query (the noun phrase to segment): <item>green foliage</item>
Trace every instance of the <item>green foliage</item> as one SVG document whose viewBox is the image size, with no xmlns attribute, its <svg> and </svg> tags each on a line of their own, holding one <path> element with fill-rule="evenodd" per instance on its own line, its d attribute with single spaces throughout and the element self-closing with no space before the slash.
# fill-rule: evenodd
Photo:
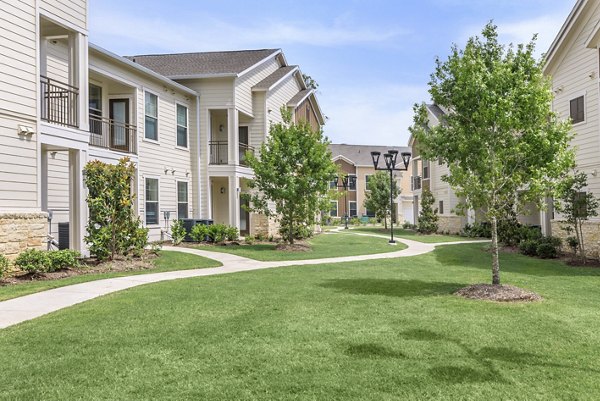
<svg viewBox="0 0 600 401">
<path fill-rule="evenodd" d="M 365 199 L 363 205 L 365 208 L 374 212 L 376 217 L 380 220 L 384 220 L 384 225 L 387 229 L 387 219 L 390 215 L 390 182 L 389 173 L 382 171 L 378 171 L 369 178 L 368 186 L 368 190 L 365 194 Z M 400 191 L 396 180 L 393 180 L 391 185 L 392 189 L 392 197 L 395 199 L 399 195 Z"/>
<path fill-rule="evenodd" d="M 430 190 L 424 189 L 422 192 L 421 205 L 421 209 L 419 213 L 417 229 L 418 232 L 424 234 L 431 234 L 437 232 L 438 228 L 438 220 L 437 209 L 433 209 L 432 205 L 436 202 L 433 195 Z"/>
<path fill-rule="evenodd" d="M 179 219 L 174 221 L 173 222 L 171 226 L 171 231 L 172 243 L 175 245 L 179 245 L 184 240 L 187 233 L 182 220 Z"/>
<path fill-rule="evenodd" d="M 84 169 L 84 180 L 88 190 L 87 203 L 89 210 L 86 241 L 92 255 L 96 256 L 99 260 L 112 259 L 117 255 L 141 254 L 147 242 L 147 229 L 142 228 L 141 222 L 134 212 L 134 196 L 131 186 L 135 176 L 135 165 L 126 158 L 122 158 L 116 166 L 95 160 L 88 163 Z"/>
<path fill-rule="evenodd" d="M 417 225 L 411 223 L 407 221 L 405 221 L 402 226 L 403 229 L 410 230 L 415 230 L 417 229 Z"/>
<path fill-rule="evenodd" d="M 294 238 L 299 240 L 304 239 L 306 239 L 312 237 L 314 232 L 313 228 L 308 226 L 296 226 L 295 229 Z"/>
<path fill-rule="evenodd" d="M 544 197 L 551 196 L 553 185 L 574 163 L 574 152 L 569 148 L 570 122 L 561 120 L 551 109 L 553 97 L 550 80 L 542 74 L 543 60 L 534 60 L 535 37 L 529 44 L 505 47 L 498 42 L 497 27 L 490 23 L 483 29 L 482 37 L 470 38 L 463 50 L 454 45 L 446 62 L 436 59 L 436 68 L 429 83 L 432 101 L 448 112 L 440 125 L 430 126 L 425 105 L 415 105 L 415 118 L 411 131 L 418 144 L 421 156 L 429 160 L 442 159 L 449 167 L 450 173 L 442 179 L 449 183 L 459 197 L 466 200 L 461 209 L 483 210 L 492 227 L 492 284 L 500 284 L 500 272 L 497 241 L 497 221 L 501 218 L 507 206 L 514 204 L 518 211 L 527 200 L 539 203 Z"/>
<path fill-rule="evenodd" d="M 533 233 L 531 238 L 524 238 L 519 245 L 519 249 L 522 254 L 529 256 L 537 256 L 543 259 L 557 258 L 559 249 L 562 244 L 561 238 L 550 236 L 545 237 L 541 236 L 537 237 Z M 536 231 L 530 231 L 531 234 Z"/>
<path fill-rule="evenodd" d="M 566 238 L 566 240 L 567 244 L 574 254 L 576 255 L 579 247 L 579 240 L 576 238 L 578 237 L 570 236 Z"/>
<path fill-rule="evenodd" d="M 208 226 L 207 236 L 208 236 L 210 242 L 219 243 L 224 242 L 227 236 L 228 226 L 223 224 L 214 224 Z"/>
<path fill-rule="evenodd" d="M 319 211 L 328 210 L 330 206 L 329 182 L 337 170 L 331 159 L 331 154 L 328 148 L 328 141 L 323 135 L 322 131 L 313 131 L 309 124 L 303 121 L 297 124 L 291 121 L 291 114 L 286 108 L 281 107 L 284 122 L 271 125 L 268 138 L 261 146 L 259 155 L 247 154 L 248 165 L 254 170 L 255 177 L 250 183 L 250 187 L 257 190 L 251 197 L 251 211 L 263 213 L 279 222 L 281 235 L 288 243 L 293 243 L 297 226 L 310 226 L 316 224 Z"/>
<path fill-rule="evenodd" d="M 43 251 L 36 249 L 31 248 L 24 251 L 18 255 L 14 262 L 14 264 L 22 270 L 31 273 L 37 273 L 46 272 L 50 268 L 51 264 L 50 258 L 47 251 Z"/>
<path fill-rule="evenodd" d="M 487 222 L 478 223 L 480 222 L 475 222 L 472 224 L 466 224 L 463 230 L 462 235 L 473 238 L 491 238 L 491 231 L 490 224 Z"/>
<path fill-rule="evenodd" d="M 0 280 L 7 272 L 10 264 L 9 261 L 4 255 L 0 254 Z"/>
<path fill-rule="evenodd" d="M 253 245 L 255 243 L 256 239 L 253 235 L 246 235 L 244 239 L 245 243 L 249 245 Z"/>
<path fill-rule="evenodd" d="M 65 249 L 63 250 L 51 251 L 47 253 L 50 263 L 46 270 L 46 271 L 50 272 L 59 270 L 71 267 L 77 267 L 80 265 L 79 260 L 81 258 L 81 254 L 75 250 Z"/>
<path fill-rule="evenodd" d="M 225 231 L 225 236 L 228 241 L 237 241 L 239 238 L 239 231 L 237 228 L 237 227 L 232 226 L 228 226 Z"/>
<path fill-rule="evenodd" d="M 360 218 L 356 217 L 353 217 L 349 220 L 349 224 L 354 225 L 361 225 L 361 221 Z"/>
<path fill-rule="evenodd" d="M 520 252 L 525 255 L 530 256 L 536 256 L 537 254 L 537 248 L 539 244 L 538 240 L 528 239 L 520 242 L 519 247 Z"/>
<path fill-rule="evenodd" d="M 150 252 L 157 256 L 159 255 L 162 250 L 162 243 L 158 241 L 153 241 L 155 242 L 150 243 Z"/>
<path fill-rule="evenodd" d="M 206 241 L 208 234 L 209 226 L 202 224 L 197 224 L 192 227 L 190 234 L 191 239 L 196 242 L 201 242 Z"/>
<path fill-rule="evenodd" d="M 558 186 L 558 195 L 554 202 L 555 209 L 563 215 L 565 222 L 564 230 L 571 235 L 574 231 L 577 244 L 575 247 L 571 246 L 577 256 L 578 249 L 580 258 L 584 263 L 586 259 L 585 241 L 583 231 L 583 223 L 590 218 L 598 215 L 599 201 L 592 193 L 585 190 L 587 186 L 587 175 L 583 172 L 576 171 L 571 175 L 566 175 Z"/>
</svg>

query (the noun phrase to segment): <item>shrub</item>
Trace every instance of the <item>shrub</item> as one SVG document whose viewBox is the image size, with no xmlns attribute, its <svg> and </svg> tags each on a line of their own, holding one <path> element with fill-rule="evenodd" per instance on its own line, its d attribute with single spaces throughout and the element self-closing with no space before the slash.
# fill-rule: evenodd
<svg viewBox="0 0 600 401">
<path fill-rule="evenodd" d="M 208 226 L 208 232 L 207 234 L 210 241 L 215 243 L 219 243 L 223 242 L 226 238 L 227 228 L 227 226 L 223 224 L 216 224 Z"/>
<path fill-rule="evenodd" d="M 244 240 L 246 244 L 251 245 L 253 245 L 254 244 L 256 239 L 255 238 L 253 235 L 247 235 Z"/>
<path fill-rule="evenodd" d="M 519 230 L 520 232 L 520 236 L 521 240 L 538 240 L 542 238 L 543 236 L 541 230 L 541 228 L 537 227 L 526 226 L 522 226 Z"/>
<path fill-rule="evenodd" d="M 136 257 L 142 257 L 144 250 L 148 244 L 148 236 L 149 228 L 139 227 L 133 231 L 129 240 L 129 249 L 125 253 L 126 255 L 130 253 Z"/>
<path fill-rule="evenodd" d="M 238 227 L 230 226 L 226 228 L 225 233 L 226 239 L 229 241 L 237 241 L 239 238 L 239 232 L 237 228 Z"/>
<path fill-rule="evenodd" d="M 462 233 L 464 236 L 473 237 L 487 238 L 491 238 L 491 227 L 489 222 L 484 222 L 480 223 L 476 222 L 472 224 L 466 224 L 464 228 Z"/>
<path fill-rule="evenodd" d="M 537 250 L 539 243 L 539 241 L 530 239 L 526 239 L 522 241 L 521 241 L 519 245 L 519 249 L 522 254 L 529 256 L 536 256 L 537 254 Z"/>
<path fill-rule="evenodd" d="M 159 241 L 155 241 L 151 243 L 150 244 L 150 248 L 151 246 L 150 252 L 157 256 L 158 256 L 160 252 L 162 249 L 162 245 Z"/>
<path fill-rule="evenodd" d="M 368 222 L 368 224 L 374 225 L 378 223 L 378 219 L 374 217 L 369 217 Z"/>
<path fill-rule="evenodd" d="M 187 233 L 183 223 L 183 221 L 178 219 L 173 222 L 171 226 L 171 231 L 172 243 L 175 245 L 179 245 L 184 240 Z"/>
<path fill-rule="evenodd" d="M 51 269 L 51 262 L 49 257 L 48 252 L 35 249 L 28 249 L 17 256 L 14 263 L 22 270 L 31 273 L 36 273 L 45 272 Z"/>
<path fill-rule="evenodd" d="M 411 222 L 406 221 L 402 224 L 402 228 L 405 229 L 413 230 L 416 229 L 416 225 L 409 223 Z"/>
<path fill-rule="evenodd" d="M 521 224 L 512 216 L 508 218 L 503 219 L 498 222 L 498 241 L 502 243 L 507 246 L 517 246 L 521 241 Z"/>
<path fill-rule="evenodd" d="M 361 225 L 361 221 L 360 218 L 356 217 L 352 217 L 349 222 L 349 224 L 354 225 Z"/>
<path fill-rule="evenodd" d="M 579 240 L 574 236 L 570 236 L 566 238 L 566 240 L 567 244 L 574 254 L 577 254 L 577 251 L 579 247 Z"/>
<path fill-rule="evenodd" d="M 194 242 L 202 242 L 207 241 L 208 232 L 209 226 L 202 224 L 197 224 L 192 227 L 190 234 L 190 236 Z"/>
<path fill-rule="evenodd" d="M 46 253 L 50 261 L 50 264 L 47 269 L 48 272 L 51 272 L 70 267 L 79 267 L 79 258 L 81 258 L 81 254 L 77 251 L 68 249 L 63 249 L 65 250 L 51 251 Z"/>
<path fill-rule="evenodd" d="M 556 258 L 558 253 L 558 252 L 557 248 L 552 245 L 551 243 L 542 242 L 537 244 L 536 252 L 537 256 L 538 256 L 543 259 Z"/>
<path fill-rule="evenodd" d="M 0 280 L 5 275 L 8 270 L 9 266 L 9 262 L 8 260 L 4 255 L 0 254 Z"/>
<path fill-rule="evenodd" d="M 312 237 L 313 233 L 313 231 L 312 227 L 308 226 L 296 226 L 294 229 L 294 238 L 299 240 L 308 238 Z"/>
<path fill-rule="evenodd" d="M 433 205 L 435 201 L 433 194 L 428 190 L 423 190 L 422 194 L 421 205 L 421 211 L 419 212 L 417 232 L 424 234 L 430 234 L 435 233 L 438 229 L 438 220 L 437 209 L 433 209 Z"/>
</svg>

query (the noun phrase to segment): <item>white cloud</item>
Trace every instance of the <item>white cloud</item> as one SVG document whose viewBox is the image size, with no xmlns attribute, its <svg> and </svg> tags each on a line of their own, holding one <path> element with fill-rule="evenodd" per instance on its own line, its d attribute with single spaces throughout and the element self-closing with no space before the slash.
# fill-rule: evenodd
<svg viewBox="0 0 600 401">
<path fill-rule="evenodd" d="M 372 86 L 339 88 L 328 90 L 319 97 L 324 112 L 329 118 L 325 127 L 325 132 L 334 143 L 341 143 L 375 145 L 407 145 L 409 135 L 408 128 L 412 123 L 413 114 L 412 109 L 413 104 L 429 99 L 426 86 L 397 85 L 389 84 L 380 84 Z"/>
</svg>

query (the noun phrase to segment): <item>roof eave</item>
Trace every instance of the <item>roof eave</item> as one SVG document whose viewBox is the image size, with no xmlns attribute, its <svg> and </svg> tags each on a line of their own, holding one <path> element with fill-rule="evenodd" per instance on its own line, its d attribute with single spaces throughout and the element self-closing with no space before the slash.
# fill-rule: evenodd
<svg viewBox="0 0 600 401">
<path fill-rule="evenodd" d="M 201 74 L 179 75 L 171 75 L 167 76 L 168 78 L 173 80 L 194 79 L 218 78 L 233 78 L 237 77 L 237 74 L 233 73 L 216 73 L 212 74 L 208 73 L 206 74 Z"/>
<path fill-rule="evenodd" d="M 275 57 L 282 53 L 282 49 L 277 49 L 276 51 L 270 54 L 258 62 L 244 70 L 234 75 L 238 78 L 239 78 L 261 65 L 270 59 Z"/>
<path fill-rule="evenodd" d="M 548 73 L 552 66 L 555 60 L 554 59 L 559 49 L 561 48 L 565 38 L 579 15 L 589 0 L 578 0 L 565 21 L 562 26 L 558 34 L 553 41 L 545 55 L 545 60 L 543 68 L 543 73 Z"/>
<path fill-rule="evenodd" d="M 261 92 L 270 91 L 272 90 L 284 81 L 291 75 L 298 71 L 299 67 L 297 65 L 296 67 L 287 73 L 267 88 L 252 88 L 252 92 Z"/>
</svg>

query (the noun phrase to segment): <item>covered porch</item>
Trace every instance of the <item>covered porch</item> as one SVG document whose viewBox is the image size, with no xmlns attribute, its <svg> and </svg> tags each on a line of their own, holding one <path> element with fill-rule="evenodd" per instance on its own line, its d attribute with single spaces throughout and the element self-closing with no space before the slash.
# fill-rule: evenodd
<svg viewBox="0 0 600 401">
<path fill-rule="evenodd" d="M 218 176 L 210 177 L 210 188 L 211 210 L 212 218 L 215 224 L 224 224 L 237 227 L 241 236 L 253 234 L 252 225 L 254 214 L 248 212 L 245 208 L 248 204 L 248 200 L 242 195 L 249 193 L 248 182 L 249 178 L 233 175 L 231 176 Z"/>
</svg>

